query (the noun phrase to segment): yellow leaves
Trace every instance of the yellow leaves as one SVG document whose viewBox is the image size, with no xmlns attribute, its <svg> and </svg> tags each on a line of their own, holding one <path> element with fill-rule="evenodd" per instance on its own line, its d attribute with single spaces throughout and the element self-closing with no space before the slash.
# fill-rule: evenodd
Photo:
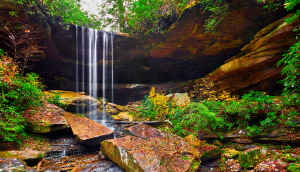
<svg viewBox="0 0 300 172">
<path fill-rule="evenodd" d="M 18 68 L 16 64 L 13 62 L 11 58 L 10 58 L 5 54 L 1 56 L 0 61 L 0 80 L 5 83 L 10 84 L 10 83 L 18 72 Z"/>
<path fill-rule="evenodd" d="M 155 88 L 156 87 L 152 87 L 150 92 L 149 94 L 149 98 L 152 103 L 153 103 L 154 109 L 158 117 L 163 118 L 164 118 L 169 114 L 175 113 L 173 112 L 175 111 L 171 108 L 169 108 L 168 104 L 170 101 L 170 97 L 166 97 L 165 94 L 161 93 L 156 93 Z M 173 102 L 171 102 L 171 107 L 174 107 L 175 105 L 175 103 Z"/>
<path fill-rule="evenodd" d="M 192 99 L 205 99 L 215 101 L 224 101 L 228 102 L 232 100 L 238 100 L 238 97 L 236 96 L 231 96 L 229 92 L 224 91 L 220 92 L 215 91 L 215 84 L 206 78 L 202 78 L 202 79 L 201 83 L 194 86 L 194 90 L 191 91 L 190 94 L 189 94 Z"/>
</svg>

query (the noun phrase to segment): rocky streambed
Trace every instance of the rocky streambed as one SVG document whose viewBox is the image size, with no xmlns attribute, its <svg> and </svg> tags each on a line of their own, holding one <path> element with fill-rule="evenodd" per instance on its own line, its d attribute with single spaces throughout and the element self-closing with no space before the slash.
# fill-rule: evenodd
<svg viewBox="0 0 300 172">
<path fill-rule="evenodd" d="M 29 124 L 27 128 L 29 133 L 34 133 L 44 138 L 44 143 L 39 142 L 32 146 L 28 146 L 20 150 L 3 149 L 11 143 L 1 143 L 0 164 L 1 171 L 17 170 L 20 171 L 41 171 L 50 172 L 58 171 L 62 172 L 69 171 L 84 171 L 88 172 L 93 171 L 109 171 L 113 172 L 134 171 L 176 171 L 180 172 L 189 171 L 196 171 L 200 172 L 211 171 L 293 171 L 299 171 L 300 167 L 299 128 L 287 128 L 283 126 L 275 129 L 268 129 L 259 136 L 252 137 L 244 135 L 243 131 L 237 130 L 222 133 L 223 139 L 219 138 L 217 134 L 201 131 L 196 135 L 190 135 L 184 138 L 178 136 L 160 129 L 171 127 L 169 123 L 159 122 L 148 122 L 148 124 L 156 124 L 155 128 L 146 124 L 127 121 L 119 122 L 114 122 L 110 116 L 102 116 L 104 115 L 117 113 L 121 111 L 122 116 L 116 117 L 117 120 L 131 120 L 129 116 L 124 115 L 127 109 L 134 108 L 134 104 L 123 109 L 117 105 L 109 104 L 107 111 L 102 112 L 101 102 L 95 100 L 93 104 L 98 104 L 100 111 L 89 112 L 85 118 L 83 115 L 75 115 L 67 111 L 69 106 L 73 108 L 79 95 L 71 98 L 66 97 L 68 104 L 64 105 L 64 109 L 52 104 L 46 102 L 44 107 L 33 111 L 37 114 L 30 114 L 30 110 L 24 114 Z M 35 140 L 35 137 L 28 140 Z"/>
</svg>

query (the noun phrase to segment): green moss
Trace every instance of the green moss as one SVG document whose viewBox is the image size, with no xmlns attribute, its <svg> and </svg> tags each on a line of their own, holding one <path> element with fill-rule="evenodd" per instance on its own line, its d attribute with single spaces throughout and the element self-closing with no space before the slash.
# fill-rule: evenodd
<svg viewBox="0 0 300 172">
<path fill-rule="evenodd" d="M 263 148 L 258 148 L 248 151 L 246 151 L 240 154 L 238 159 L 241 166 L 241 167 L 246 168 L 251 168 L 258 164 L 261 159 L 262 161 L 261 149 Z"/>
<path fill-rule="evenodd" d="M 300 163 L 291 163 L 287 168 L 288 171 L 291 172 L 300 172 Z"/>
</svg>

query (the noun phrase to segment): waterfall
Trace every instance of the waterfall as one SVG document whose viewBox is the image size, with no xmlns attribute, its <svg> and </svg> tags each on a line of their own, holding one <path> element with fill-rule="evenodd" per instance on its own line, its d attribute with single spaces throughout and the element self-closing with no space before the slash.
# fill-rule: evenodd
<svg viewBox="0 0 300 172">
<path fill-rule="evenodd" d="M 85 29 L 84 27 L 80 27 L 82 28 L 82 32 L 81 49 L 82 53 L 81 54 L 82 70 L 82 78 L 81 82 L 82 82 L 81 92 L 85 92 L 85 71 L 84 73 L 85 69 L 85 50 L 84 48 L 85 42 L 84 43 L 85 38 L 84 31 L 85 33 Z M 85 114 L 85 111 L 83 107 L 82 110 L 82 114 Z M 82 101 L 82 105 L 83 104 L 86 102 Z M 79 71 L 78 73 L 75 75 L 79 75 Z M 78 60 L 77 63 L 78 65 Z M 77 39 L 78 41 L 78 38 Z"/>
<path fill-rule="evenodd" d="M 78 38 L 77 40 L 78 36 L 78 26 L 76 26 L 76 91 L 78 94 L 79 90 L 79 80 L 78 71 L 79 73 L 78 66 L 79 68 L 78 59 Z M 77 115 L 79 112 L 78 100 L 78 96 L 77 95 L 77 100 L 76 105 L 77 103 L 76 110 Z"/>
<path fill-rule="evenodd" d="M 113 61 L 114 63 L 113 59 L 114 61 L 113 56 L 113 35 L 111 31 L 111 54 L 112 64 L 111 62 L 112 66 L 112 72 L 111 79 L 112 77 L 111 88 L 111 102 L 114 103 L 114 91 L 113 93 L 114 89 L 114 71 L 113 70 L 114 68 Z"/>
<path fill-rule="evenodd" d="M 106 94 L 105 96 L 106 88 L 106 66 L 107 46 L 106 46 L 108 41 L 107 37 L 107 33 L 105 32 L 103 32 L 103 69 L 102 84 L 102 90 L 103 102 L 102 100 L 103 104 L 103 115 L 105 112 L 105 107 L 106 105 L 105 102 L 106 104 L 105 100 Z M 107 120 L 104 117 L 103 121 Z"/>
<path fill-rule="evenodd" d="M 91 101 L 87 102 L 82 102 L 81 104 L 88 103 L 87 112 L 84 107 L 80 110 L 77 106 L 77 113 L 81 113 L 84 114 L 88 112 L 95 112 L 90 117 L 91 119 L 100 123 L 105 126 L 108 119 L 105 114 L 106 99 L 111 99 L 110 102 L 113 102 L 114 98 L 113 88 L 114 90 L 113 81 L 114 83 L 113 63 L 113 33 L 108 34 L 108 33 L 104 31 L 100 31 L 93 29 L 76 26 L 76 84 L 76 92 L 85 92 L 92 97 L 96 99 L 101 96 L 101 92 L 98 93 L 98 82 L 100 81 L 101 75 L 98 76 L 98 73 L 101 74 L 101 70 L 97 70 L 101 63 L 99 63 L 101 55 L 98 52 L 102 50 L 102 98 L 103 105 L 102 114 L 102 119 L 98 121 L 98 114 L 97 109 L 94 102 Z M 102 32 L 102 47 L 99 47 L 100 40 L 97 39 L 101 38 L 97 34 Z M 111 71 L 108 71 L 110 63 L 107 62 L 111 59 Z M 110 83 L 106 81 L 110 81 L 111 79 L 111 88 L 107 87 L 107 84 L 110 84 Z M 108 98 L 109 94 L 108 89 L 111 89 L 111 93 L 111 97 Z M 100 55 L 99 59 L 97 57 Z M 80 35 L 81 30 L 81 37 Z M 78 76 L 83 75 L 80 77 Z"/>
</svg>

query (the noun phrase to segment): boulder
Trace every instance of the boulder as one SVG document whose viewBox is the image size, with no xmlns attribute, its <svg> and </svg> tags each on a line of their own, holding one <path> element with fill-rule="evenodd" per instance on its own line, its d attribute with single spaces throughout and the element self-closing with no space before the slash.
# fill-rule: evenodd
<svg viewBox="0 0 300 172">
<path fill-rule="evenodd" d="M 96 99 L 88 95 L 84 95 L 86 94 L 83 92 L 78 92 L 59 90 L 49 90 L 43 92 L 51 98 L 58 95 L 59 97 L 60 95 L 60 103 L 61 103 L 63 108 L 70 112 L 81 113 L 86 113 L 92 110 L 94 110 L 98 108 L 101 108 L 102 103 Z"/>
<path fill-rule="evenodd" d="M 29 166 L 33 166 L 37 165 L 39 161 L 41 161 L 44 156 L 44 153 L 40 151 L 32 150 L 27 150 L 23 151 L 11 151 L 1 152 L 0 157 L 11 158 L 17 158 L 25 162 Z"/>
<path fill-rule="evenodd" d="M 114 132 L 106 127 L 100 124 L 85 117 L 82 117 L 74 115 L 70 113 L 64 113 L 64 116 L 67 120 L 70 125 L 71 128 L 76 139 L 81 143 L 86 145 L 93 146 L 99 145 L 101 141 L 114 138 Z"/>
<path fill-rule="evenodd" d="M 257 147 L 249 149 L 248 149 L 245 151 L 239 154 L 239 155 L 238 159 L 241 166 L 241 167 L 246 168 L 252 168 L 256 166 L 259 162 L 263 160 L 263 157 L 265 157 L 266 151 L 266 149 L 262 147 Z"/>
<path fill-rule="evenodd" d="M 46 102 L 44 107 L 39 107 L 36 109 L 30 110 L 26 110 L 23 116 L 26 120 L 27 118 L 27 124 L 26 129 L 28 132 L 37 133 L 48 133 L 50 132 L 68 128 L 70 127 L 66 119 L 61 115 L 66 112 L 65 111 L 57 106 Z"/>
<path fill-rule="evenodd" d="M 26 169 L 26 163 L 23 161 L 19 159 L 15 158 L 0 158 L 0 169 L 4 171 L 4 170 L 7 171 L 25 171 Z"/>
<path fill-rule="evenodd" d="M 188 171 L 192 172 L 197 170 L 200 164 L 200 153 L 194 148 L 189 144 L 181 139 L 174 137 L 163 138 L 159 137 L 154 137 L 145 139 L 132 136 L 127 136 L 125 137 L 108 140 L 101 142 L 101 151 L 110 159 L 119 165 L 123 169 L 128 172 L 161 171 L 165 171 L 184 172 Z"/>
</svg>

